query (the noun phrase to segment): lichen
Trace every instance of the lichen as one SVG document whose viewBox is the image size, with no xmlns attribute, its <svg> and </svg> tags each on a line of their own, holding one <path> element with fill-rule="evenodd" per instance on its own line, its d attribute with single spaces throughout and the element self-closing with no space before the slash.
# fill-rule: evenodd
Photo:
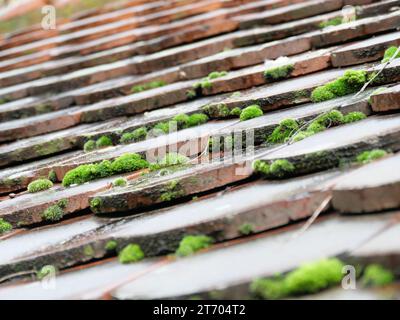
<svg viewBox="0 0 400 320">
<path fill-rule="evenodd" d="M 291 137 L 299 128 L 299 125 L 296 120 L 288 118 L 288 119 L 281 120 L 279 124 L 267 138 L 267 142 L 270 143 L 276 144 L 285 142 L 287 138 Z"/>
<path fill-rule="evenodd" d="M 382 286 L 387 285 L 393 282 L 395 277 L 391 271 L 386 269 L 382 266 L 377 264 L 371 264 L 366 267 L 363 273 L 362 279 L 361 280 L 363 285 L 366 286 Z"/>
<path fill-rule="evenodd" d="M 310 294 L 315 293 L 340 283 L 343 276 L 342 271 L 344 264 L 339 260 L 334 258 L 307 263 L 283 276 L 275 276 L 274 278 L 256 279 L 250 284 L 250 292 L 257 297 L 265 299 L 279 299 L 292 296 L 296 296 L 304 294 Z"/>
<path fill-rule="evenodd" d="M 211 237 L 203 235 L 188 235 L 183 238 L 180 242 L 178 249 L 176 251 L 176 255 L 182 257 L 189 256 L 202 249 L 208 248 L 214 241 Z"/>
<path fill-rule="evenodd" d="M 254 118 L 259 117 L 263 115 L 263 112 L 259 105 L 252 105 L 243 109 L 240 115 L 240 121 L 246 121 Z"/>
<path fill-rule="evenodd" d="M 57 204 L 49 207 L 41 214 L 42 219 L 46 221 L 51 221 L 53 222 L 61 220 L 64 214 L 63 208 Z"/>
<path fill-rule="evenodd" d="M 119 262 L 123 264 L 131 263 L 140 261 L 141 260 L 145 257 L 144 253 L 141 248 L 138 244 L 130 244 L 128 245 L 122 249 L 118 256 Z"/>
<path fill-rule="evenodd" d="M 96 148 L 103 148 L 114 145 L 113 144 L 112 139 L 109 137 L 104 135 L 100 137 L 96 140 Z"/>
<path fill-rule="evenodd" d="M 392 46 L 385 50 L 384 55 L 382 61 L 382 63 L 386 63 L 387 62 L 395 55 L 398 48 L 394 46 Z M 400 52 L 398 52 L 394 59 L 396 59 L 400 57 Z"/>
<path fill-rule="evenodd" d="M 254 232 L 254 228 L 253 224 L 249 223 L 245 223 L 238 227 L 240 228 L 238 229 L 240 234 L 244 235 L 248 235 L 253 233 Z"/>
<path fill-rule="evenodd" d="M 34 193 L 42 191 L 49 189 L 53 187 L 53 182 L 47 179 L 38 179 L 34 181 L 30 182 L 27 188 L 29 193 Z"/>
<path fill-rule="evenodd" d="M 116 187 L 125 187 L 127 184 L 127 180 L 124 178 L 120 177 L 116 179 L 113 182 L 113 186 Z"/>
<path fill-rule="evenodd" d="M 271 81 L 276 81 L 284 79 L 289 77 L 291 72 L 295 69 L 293 64 L 289 64 L 287 65 L 286 65 L 275 67 L 268 69 L 264 72 L 264 76 L 266 80 Z"/>
<path fill-rule="evenodd" d="M 97 148 L 96 143 L 97 142 L 93 140 L 89 140 L 84 144 L 83 148 L 85 152 L 90 152 L 96 149 Z"/>
<path fill-rule="evenodd" d="M 335 80 L 328 83 L 313 90 L 311 96 L 311 100 L 314 102 L 320 102 L 347 95 L 353 93 L 357 92 L 368 80 L 366 71 L 362 70 L 347 70 L 344 75 Z"/>
<path fill-rule="evenodd" d="M 356 159 L 357 163 L 362 164 L 366 164 L 383 157 L 387 155 L 388 154 L 387 151 L 386 151 L 382 149 L 372 149 L 374 150 L 365 151 L 357 155 Z"/>
<path fill-rule="evenodd" d="M 2 218 L 0 218 L 0 235 L 1 235 L 7 232 L 12 230 L 12 225 L 10 223 L 6 221 Z"/>
</svg>

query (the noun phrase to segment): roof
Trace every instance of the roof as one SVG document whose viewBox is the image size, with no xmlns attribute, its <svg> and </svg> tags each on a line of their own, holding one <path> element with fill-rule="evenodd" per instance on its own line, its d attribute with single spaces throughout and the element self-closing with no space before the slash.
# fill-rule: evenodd
<svg viewBox="0 0 400 320">
<path fill-rule="evenodd" d="M 97 299 L 224 298 L 381 299 L 398 297 L 399 209 L 400 118 L 399 114 L 400 46 L 400 1 L 346 0 L 200 0 L 133 0 L 105 5 L 59 21 L 56 31 L 31 27 L 2 35 L 0 46 L 0 299 Z M 344 290 L 340 283 L 345 265 L 359 268 L 357 290 Z M 311 289 L 302 270 L 309 270 L 313 277 L 324 277 Z M 55 276 L 55 290 L 48 290 L 42 279 Z M 269 292 L 270 283 L 281 286 L 279 291 Z M 295 273 L 297 284 L 287 282 Z"/>
</svg>

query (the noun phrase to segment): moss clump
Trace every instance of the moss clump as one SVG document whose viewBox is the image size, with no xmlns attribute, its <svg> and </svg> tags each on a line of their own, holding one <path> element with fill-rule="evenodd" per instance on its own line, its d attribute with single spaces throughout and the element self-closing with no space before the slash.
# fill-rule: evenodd
<svg viewBox="0 0 400 320">
<path fill-rule="evenodd" d="M 313 121 L 307 128 L 307 132 L 313 134 L 326 130 L 326 127 L 322 124 L 317 121 Z"/>
<path fill-rule="evenodd" d="M 327 128 L 333 126 L 339 125 L 343 123 L 344 116 L 343 115 L 340 111 L 336 110 L 332 110 L 328 112 L 323 114 L 316 119 L 315 122 Z"/>
<path fill-rule="evenodd" d="M 43 220 L 48 221 L 53 221 L 53 222 L 61 220 L 64 214 L 63 208 L 57 204 L 49 207 L 43 212 L 41 216 Z"/>
<path fill-rule="evenodd" d="M 315 134 L 314 132 L 310 131 L 300 131 L 294 135 L 293 138 L 293 142 L 298 142 Z"/>
<path fill-rule="evenodd" d="M 167 154 L 158 162 L 149 165 L 150 171 L 152 171 L 159 170 L 159 169 L 171 166 L 188 164 L 187 163 L 191 160 L 189 158 L 185 156 L 178 153 L 172 152 Z"/>
<path fill-rule="evenodd" d="M 117 247 L 117 241 L 113 240 L 109 240 L 105 245 L 104 249 L 107 251 L 115 251 Z"/>
<path fill-rule="evenodd" d="M 365 151 L 361 153 L 356 157 L 356 161 L 361 164 L 365 164 L 373 161 L 380 158 L 385 156 L 388 154 L 385 150 L 379 149 L 372 149 L 374 150 L 366 151 Z"/>
<path fill-rule="evenodd" d="M 124 264 L 129 263 L 137 262 L 143 259 L 145 255 L 139 245 L 135 244 L 130 244 L 128 245 L 122 249 L 118 256 L 119 262 Z"/>
<path fill-rule="evenodd" d="M 305 264 L 284 276 L 280 276 L 270 279 L 257 279 L 252 282 L 250 286 L 250 292 L 254 295 L 264 299 L 278 299 L 286 297 L 307 294 L 312 294 L 340 283 L 343 277 L 342 270 L 344 264 L 339 260 L 334 258 L 332 259 L 325 259 Z"/>
<path fill-rule="evenodd" d="M 203 249 L 207 248 L 214 242 L 212 238 L 204 235 L 188 235 L 190 236 L 185 236 L 180 242 L 178 249 L 176 251 L 176 255 L 182 257 L 191 255 L 200 250 Z"/>
<path fill-rule="evenodd" d="M 382 63 L 386 63 L 387 62 L 395 55 L 398 48 L 394 46 L 392 46 L 385 50 L 383 60 L 382 58 Z M 396 59 L 400 57 L 400 52 L 398 52 L 394 59 Z"/>
<path fill-rule="evenodd" d="M 225 71 L 217 72 L 219 71 L 213 71 L 215 72 L 211 72 L 208 76 L 204 78 L 200 81 L 195 83 L 193 86 L 194 89 L 202 88 L 203 89 L 210 88 L 212 87 L 212 83 L 210 81 L 227 75 L 228 73 Z"/>
<path fill-rule="evenodd" d="M 124 178 L 121 177 L 116 179 L 113 182 L 113 186 L 116 187 L 125 187 L 127 184 L 127 180 Z"/>
<path fill-rule="evenodd" d="M 344 96 L 348 94 L 354 93 L 361 89 L 368 79 L 366 71 L 360 70 L 349 70 L 344 73 L 344 75 L 335 80 L 328 83 L 323 86 L 318 87 L 312 91 L 311 98 L 312 102 L 319 102 L 329 100 L 338 97 Z"/>
<path fill-rule="evenodd" d="M 53 187 L 53 182 L 47 179 L 38 179 L 34 181 L 33 181 L 29 184 L 27 188 L 29 193 L 34 193 L 42 191 L 49 189 Z"/>
<path fill-rule="evenodd" d="M 98 197 L 96 197 L 90 200 L 90 208 L 95 212 L 99 209 L 102 204 L 102 199 Z"/>
<path fill-rule="evenodd" d="M 394 280 L 394 276 L 392 272 L 377 264 L 371 264 L 365 268 L 362 279 L 362 284 L 365 286 L 383 286 L 392 283 Z"/>
<path fill-rule="evenodd" d="M 255 160 L 252 164 L 252 166 L 255 172 L 259 172 L 264 174 L 266 175 L 270 174 L 270 165 L 267 163 L 263 161 L 259 160 Z"/>
<path fill-rule="evenodd" d="M 337 17 L 321 22 L 319 25 L 319 26 L 321 29 L 325 28 L 329 26 L 335 26 L 339 25 L 343 23 L 343 21 L 342 17 Z"/>
<path fill-rule="evenodd" d="M 287 160 L 283 159 L 279 159 L 271 163 L 270 168 L 270 174 L 275 177 L 282 178 L 293 172 L 295 168 L 293 164 Z"/>
<path fill-rule="evenodd" d="M 1 235 L 7 232 L 12 230 L 12 225 L 10 223 L 6 221 L 2 218 L 0 218 L 0 235 Z"/>
<path fill-rule="evenodd" d="M 147 135 L 147 131 L 146 127 L 140 127 L 131 132 L 124 133 L 121 137 L 119 142 L 124 144 L 133 142 L 140 141 L 145 139 Z"/>
<path fill-rule="evenodd" d="M 158 130 L 166 134 L 168 134 L 170 132 L 174 131 L 173 129 L 174 127 L 172 122 L 158 122 L 153 128 L 153 129 Z"/>
<path fill-rule="evenodd" d="M 200 125 L 205 123 L 208 122 L 209 119 L 207 115 L 202 113 L 196 113 L 191 115 L 190 115 L 187 120 L 187 127 L 192 127 Z"/>
<path fill-rule="evenodd" d="M 95 252 L 92 246 L 90 245 L 86 245 L 85 247 L 84 245 L 83 252 L 86 257 L 93 257 L 95 254 Z"/>
<path fill-rule="evenodd" d="M 96 140 L 96 148 L 103 148 L 114 145 L 113 144 L 111 138 L 107 136 L 104 135 L 102 136 Z"/>
<path fill-rule="evenodd" d="M 63 200 L 59 200 L 57 203 L 57 204 L 60 208 L 65 209 L 67 207 L 68 203 L 68 199 L 61 199 Z"/>
<path fill-rule="evenodd" d="M 185 128 L 187 127 L 188 119 L 189 121 L 189 116 L 185 114 L 178 114 L 171 119 L 176 122 L 178 128 L 181 129 Z"/>
<path fill-rule="evenodd" d="M 207 105 L 202 108 L 203 110 L 209 117 L 214 118 L 225 118 L 230 116 L 230 110 L 227 106 L 226 104 L 222 103 L 214 105 Z"/>
<path fill-rule="evenodd" d="M 190 89 L 186 91 L 186 97 L 189 99 L 194 99 L 197 95 L 196 90 Z"/>
<path fill-rule="evenodd" d="M 89 152 L 94 150 L 98 147 L 96 147 L 96 142 L 93 140 L 89 140 L 84 144 L 83 148 L 85 152 Z"/>
<path fill-rule="evenodd" d="M 173 200 L 181 197 L 184 196 L 184 192 L 181 188 L 178 181 L 176 180 L 171 180 L 173 181 L 169 181 L 166 186 L 163 193 L 160 196 L 160 201 L 165 202 L 171 201 Z"/>
<path fill-rule="evenodd" d="M 299 125 L 296 120 L 290 119 L 291 118 L 287 119 L 281 120 L 279 124 L 268 137 L 267 140 L 268 143 L 273 143 L 273 144 L 285 142 L 287 138 L 291 137 L 299 128 Z"/>
<path fill-rule="evenodd" d="M 254 232 L 254 228 L 253 224 L 247 223 L 242 224 L 239 228 L 239 233 L 243 235 L 248 235 L 253 233 Z"/>
<path fill-rule="evenodd" d="M 230 114 L 231 116 L 240 117 L 240 115 L 242 111 L 239 107 L 237 107 L 233 108 L 230 112 Z"/>
<path fill-rule="evenodd" d="M 47 276 L 51 275 L 55 275 L 57 273 L 57 269 L 52 265 L 45 265 L 47 266 L 43 266 L 38 272 L 37 270 L 36 276 L 38 280 L 42 280 L 43 279 Z"/>
<path fill-rule="evenodd" d="M 48 180 L 49 180 L 54 183 L 57 182 L 57 176 L 55 171 L 53 170 L 51 170 L 48 174 Z"/>
<path fill-rule="evenodd" d="M 110 176 L 114 174 L 125 173 L 149 167 L 147 166 L 150 164 L 139 155 L 134 153 L 127 153 L 117 158 L 112 162 L 105 160 L 99 163 L 95 164 L 88 164 L 82 165 L 78 167 L 67 172 L 63 179 L 62 183 L 65 187 L 76 184 L 82 184 L 89 181 Z"/>
<path fill-rule="evenodd" d="M 360 121 L 365 119 L 368 117 L 362 112 L 351 112 L 349 113 L 343 117 L 343 123 L 350 123 Z"/>
<path fill-rule="evenodd" d="M 294 69 L 294 65 L 292 64 L 287 64 L 289 65 L 285 65 L 272 68 L 268 69 L 264 72 L 264 76 L 266 80 L 271 81 L 276 81 L 287 78 L 291 75 L 290 74 Z"/>
<path fill-rule="evenodd" d="M 113 174 L 130 172 L 149 167 L 149 163 L 138 154 L 132 153 L 127 153 L 117 158 L 112 162 L 111 166 L 111 170 Z"/>
<path fill-rule="evenodd" d="M 263 112 L 259 105 L 252 105 L 243 109 L 240 115 L 240 121 L 244 121 L 249 120 L 254 118 L 259 117 L 263 115 Z"/>
<path fill-rule="evenodd" d="M 136 85 L 131 88 L 131 92 L 133 93 L 137 93 L 152 89 L 164 86 L 167 84 L 165 81 L 159 80 L 158 81 L 154 81 L 147 83 L 139 85 Z"/>
</svg>

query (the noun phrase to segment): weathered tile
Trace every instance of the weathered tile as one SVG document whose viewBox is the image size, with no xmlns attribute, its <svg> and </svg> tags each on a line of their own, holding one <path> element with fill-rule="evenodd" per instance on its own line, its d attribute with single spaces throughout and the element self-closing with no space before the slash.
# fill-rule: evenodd
<svg viewBox="0 0 400 320">
<path fill-rule="evenodd" d="M 386 89 L 371 96 L 371 107 L 374 112 L 380 112 L 395 111 L 400 109 L 400 85 L 397 85 Z"/>
<path fill-rule="evenodd" d="M 400 200 L 398 196 L 400 188 L 400 176 L 398 170 L 393 170 L 400 162 L 400 155 L 396 155 L 364 166 L 346 175 L 339 179 L 334 188 L 333 195 L 333 205 L 336 210 L 343 213 L 353 213 L 376 212 L 382 211 L 390 209 L 395 209 L 400 207 Z"/>
</svg>

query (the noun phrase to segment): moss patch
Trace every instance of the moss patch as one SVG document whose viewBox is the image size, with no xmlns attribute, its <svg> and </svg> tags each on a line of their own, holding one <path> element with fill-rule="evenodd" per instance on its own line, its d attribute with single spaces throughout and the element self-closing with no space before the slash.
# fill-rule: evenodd
<svg viewBox="0 0 400 320">
<path fill-rule="evenodd" d="M 172 166 L 178 165 L 182 165 L 187 164 L 190 160 L 189 158 L 181 154 L 172 152 L 167 154 L 160 160 L 161 161 L 155 163 L 151 163 L 149 167 L 151 172 L 152 171 L 159 170 L 159 169 Z"/>
<path fill-rule="evenodd" d="M 120 139 L 120 143 L 124 144 L 134 142 L 145 140 L 145 139 L 147 135 L 147 131 L 146 127 L 140 127 L 131 132 L 124 133 L 121 137 Z"/>
<path fill-rule="evenodd" d="M 104 249 L 107 251 L 115 251 L 117 247 L 118 244 L 117 241 L 113 240 L 109 240 L 105 245 Z"/>
<path fill-rule="evenodd" d="M 380 265 L 376 264 L 371 264 L 365 268 L 362 278 L 362 284 L 365 286 L 382 286 L 387 285 L 393 282 L 395 277 L 391 271 L 386 269 Z"/>
<path fill-rule="evenodd" d="M 63 208 L 58 204 L 48 207 L 41 215 L 42 219 L 46 221 L 51 221 L 53 222 L 61 220 L 64 214 Z"/>
<path fill-rule="evenodd" d="M 156 80 L 158 81 L 154 81 L 147 83 L 139 85 L 136 85 L 131 88 L 131 92 L 133 93 L 137 93 L 152 89 L 161 87 L 166 85 L 167 84 L 166 82 L 161 80 Z"/>
<path fill-rule="evenodd" d="M 124 178 L 121 177 L 116 179 L 113 182 L 113 186 L 116 187 L 125 187 L 127 184 L 127 180 Z"/>
<path fill-rule="evenodd" d="M 205 89 L 210 88 L 212 87 L 212 83 L 210 81 L 227 75 L 228 73 L 225 71 L 217 72 L 219 71 L 213 71 L 215 72 L 211 72 L 209 75 L 193 85 L 193 87 L 195 90 L 199 88 Z"/>
<path fill-rule="evenodd" d="M 112 139 L 109 137 L 104 135 L 102 136 L 96 140 L 96 148 L 103 148 L 114 145 L 113 144 Z"/>
<path fill-rule="evenodd" d="M 284 178 L 288 176 L 292 175 L 295 169 L 294 165 L 289 161 L 285 159 L 279 159 L 270 163 L 260 160 L 255 160 L 253 163 L 253 168 L 255 172 L 257 172 L 261 173 L 266 176 L 272 178 Z"/>
<path fill-rule="evenodd" d="M 254 118 L 259 117 L 263 115 L 263 112 L 259 105 L 252 105 L 245 108 L 241 111 L 240 117 L 240 121 L 246 121 Z"/>
<path fill-rule="evenodd" d="M 173 180 L 168 182 L 164 189 L 164 191 L 160 196 L 160 201 L 165 202 L 171 201 L 178 198 L 182 197 L 185 194 L 178 182 L 177 180 Z"/>
<path fill-rule="evenodd" d="M 86 141 L 83 147 L 83 150 L 86 152 L 90 152 L 96 149 L 97 148 L 96 145 L 96 141 L 92 140 L 88 140 L 87 143 Z"/>
<path fill-rule="evenodd" d="M 349 70 L 344 73 L 344 75 L 335 80 L 328 83 L 313 90 L 311 96 L 311 100 L 314 102 L 320 102 L 332 99 L 354 93 L 361 89 L 368 79 L 366 71 L 360 70 Z"/>
<path fill-rule="evenodd" d="M 55 171 L 54 170 L 50 170 L 50 172 L 48 174 L 48 180 L 49 180 L 54 183 L 57 182 L 57 176 Z"/>
<path fill-rule="evenodd" d="M 296 120 L 288 118 L 288 119 L 281 120 L 279 124 L 267 138 L 267 142 L 270 143 L 276 144 L 277 143 L 282 143 L 284 142 L 290 137 L 299 129 L 299 125 Z"/>
<path fill-rule="evenodd" d="M 385 50 L 383 60 L 382 58 L 382 63 L 386 63 L 387 62 L 395 55 L 398 48 L 394 46 L 392 46 Z M 394 59 L 396 59 L 400 57 L 400 52 L 398 52 Z"/>
<path fill-rule="evenodd" d="M 325 259 L 305 264 L 283 276 L 277 276 L 273 278 L 261 279 L 257 279 L 252 282 L 250 286 L 250 292 L 257 297 L 265 299 L 277 299 L 305 294 L 312 294 L 340 283 L 343 277 L 342 270 L 344 265 L 340 260 L 332 258 L 334 259 Z"/>
<path fill-rule="evenodd" d="M 33 181 L 29 184 L 27 188 L 29 193 L 34 193 L 42 191 L 49 189 L 53 187 L 53 182 L 47 179 L 38 179 L 34 181 Z"/>
<path fill-rule="evenodd" d="M 268 69 L 264 72 L 264 76 L 266 80 L 271 81 L 276 81 L 288 78 L 293 70 L 294 70 L 294 65 L 292 64 L 287 64 L 289 65 L 285 65 L 272 68 Z"/>
<path fill-rule="evenodd" d="M 50 275 L 54 275 L 57 273 L 57 269 L 52 265 L 44 265 L 38 272 L 37 270 L 36 276 L 38 280 L 41 280 Z"/>
<path fill-rule="evenodd" d="M 365 151 L 357 155 L 356 159 L 357 163 L 364 164 L 369 163 L 373 161 L 383 157 L 387 155 L 388 154 L 387 151 L 386 151 L 382 149 L 372 149 L 374 150 L 366 151 Z"/>
<path fill-rule="evenodd" d="M 119 262 L 123 264 L 131 263 L 140 261 L 141 260 L 145 257 L 144 253 L 138 244 L 130 244 L 128 245 L 122 249 L 118 256 Z"/>
<path fill-rule="evenodd" d="M 0 235 L 1 235 L 7 232 L 12 230 L 12 225 L 6 221 L 2 218 L 0 218 Z"/>
<path fill-rule="evenodd" d="M 322 21 L 319 25 L 319 26 L 321 29 L 325 28 L 329 26 L 335 26 L 339 25 L 343 23 L 343 21 L 342 17 L 337 17 L 324 21 Z"/>
<path fill-rule="evenodd" d="M 253 224 L 249 223 L 246 223 L 242 224 L 239 228 L 239 233 L 243 235 L 248 235 L 253 233 L 254 232 L 254 228 Z"/>
<path fill-rule="evenodd" d="M 212 238 L 204 235 L 188 235 L 183 238 L 180 242 L 178 249 L 176 251 L 176 255 L 182 257 L 191 255 L 200 250 L 203 249 L 207 248 L 214 242 Z"/>
<path fill-rule="evenodd" d="M 355 122 L 366 119 L 367 117 L 364 113 L 360 112 L 351 112 L 349 113 L 343 117 L 343 123 L 350 123 Z"/>
</svg>

